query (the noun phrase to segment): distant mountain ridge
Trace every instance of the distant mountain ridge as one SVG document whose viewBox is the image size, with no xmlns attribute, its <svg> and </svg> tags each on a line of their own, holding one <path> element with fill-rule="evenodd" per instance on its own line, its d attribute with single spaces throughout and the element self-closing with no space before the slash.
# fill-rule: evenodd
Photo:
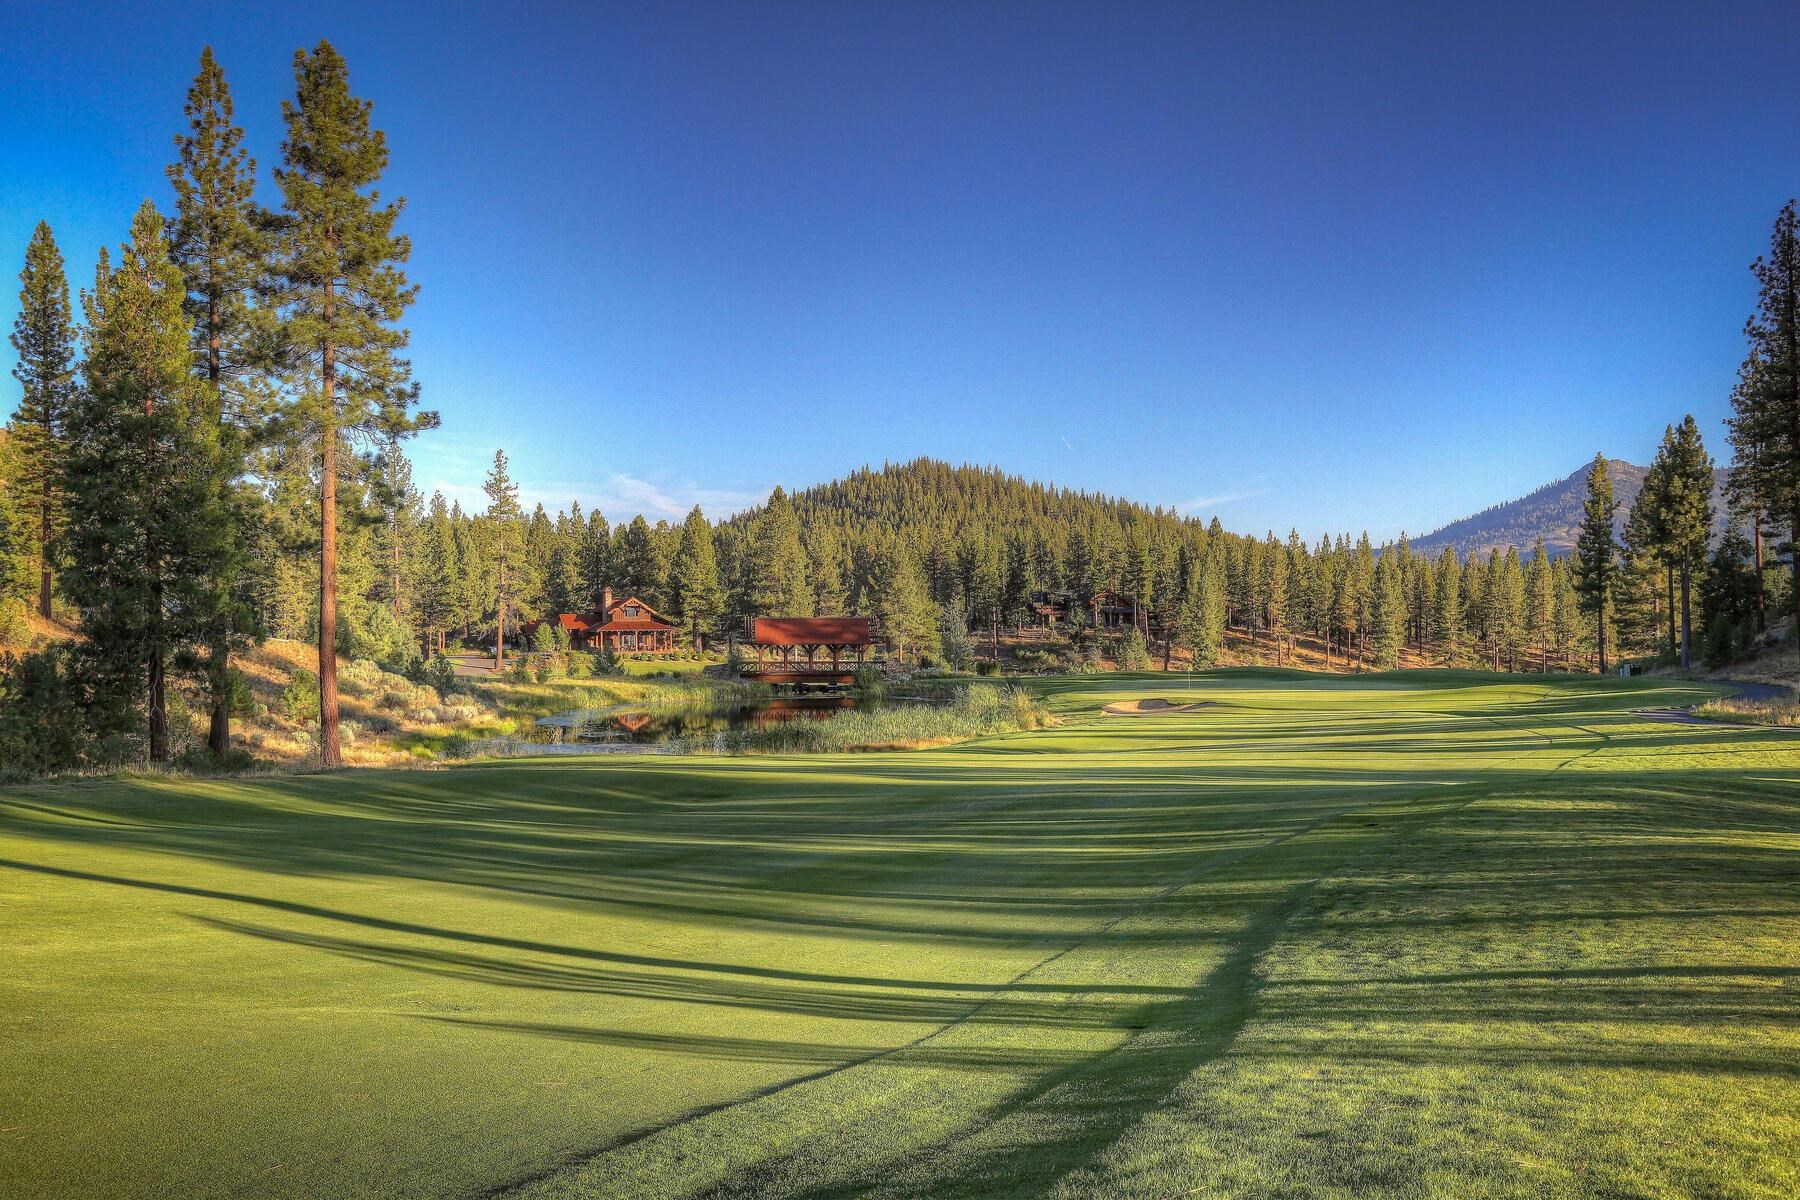
<svg viewBox="0 0 1800 1200">
<path fill-rule="evenodd" d="M 1586 477 L 1591 465 L 1583 464 L 1565 478 L 1546 484 L 1527 495 L 1453 522 L 1412 541 L 1414 549 L 1434 555 L 1451 546 L 1462 557 L 1485 555 L 1492 549 L 1514 546 L 1527 554 L 1541 535 L 1552 556 L 1572 552 L 1578 533 L 1586 492 Z M 1609 460 L 1609 471 L 1619 508 L 1614 528 L 1621 531 L 1646 477 L 1648 469 L 1619 459 Z M 1729 477 L 1729 467 L 1716 470 L 1713 502 L 1715 537 L 1723 531 L 1727 509 L 1723 489 Z"/>
</svg>

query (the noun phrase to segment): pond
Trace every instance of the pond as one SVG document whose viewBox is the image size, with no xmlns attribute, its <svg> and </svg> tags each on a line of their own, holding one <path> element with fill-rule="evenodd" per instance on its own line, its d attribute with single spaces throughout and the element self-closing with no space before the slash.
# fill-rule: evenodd
<svg viewBox="0 0 1800 1200">
<path fill-rule="evenodd" d="M 610 708 L 573 710 L 538 720 L 538 726 L 559 730 L 562 746 L 587 751 L 653 746 L 678 741 L 703 743 L 729 731 L 766 727 L 795 720 L 821 720 L 853 708 L 871 708 L 924 702 L 916 698 L 885 697 L 878 700 L 851 694 L 833 694 L 769 698 L 719 707 Z"/>
</svg>

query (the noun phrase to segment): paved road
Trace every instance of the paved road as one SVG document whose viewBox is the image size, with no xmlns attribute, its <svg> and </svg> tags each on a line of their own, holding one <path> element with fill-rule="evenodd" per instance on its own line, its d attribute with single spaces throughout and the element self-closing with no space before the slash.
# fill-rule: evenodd
<svg viewBox="0 0 1800 1200">
<path fill-rule="evenodd" d="M 446 656 L 450 661 L 456 675 L 464 677 L 491 677 L 493 673 L 493 659 L 491 654 L 452 654 Z"/>
<path fill-rule="evenodd" d="M 1791 700 L 1795 698 L 1795 690 L 1788 686 L 1756 682 L 1728 680 L 1715 681 L 1738 689 L 1740 698 L 1762 702 Z"/>
</svg>

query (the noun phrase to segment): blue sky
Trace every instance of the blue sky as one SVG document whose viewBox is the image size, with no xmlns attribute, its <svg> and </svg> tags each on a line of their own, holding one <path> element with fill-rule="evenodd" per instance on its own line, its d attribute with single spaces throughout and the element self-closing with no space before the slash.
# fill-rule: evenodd
<svg viewBox="0 0 1800 1200">
<path fill-rule="evenodd" d="M 1283 6 L 1273 14 L 1205 5 L 183 5 L 9 3 L 0 14 L 0 265 L 10 280 L 36 220 L 52 221 L 79 287 L 144 195 L 168 202 L 162 174 L 201 46 L 215 46 L 264 172 L 276 156 L 293 50 L 328 36 L 344 54 L 394 152 L 385 190 L 406 196 L 420 301 L 411 314 L 416 372 L 444 427 L 413 444 L 418 482 L 476 504 L 487 460 L 504 445 L 531 499 L 674 517 L 698 499 L 716 517 L 781 484 L 804 487 L 863 464 L 931 455 L 1218 516 L 1231 529 L 1421 531 L 1567 474 L 1597 450 L 1646 462 L 1665 423 L 1695 411 L 1718 451 L 1758 254 L 1777 208 L 1800 188 L 1800 4 L 1676 6 Z"/>
</svg>

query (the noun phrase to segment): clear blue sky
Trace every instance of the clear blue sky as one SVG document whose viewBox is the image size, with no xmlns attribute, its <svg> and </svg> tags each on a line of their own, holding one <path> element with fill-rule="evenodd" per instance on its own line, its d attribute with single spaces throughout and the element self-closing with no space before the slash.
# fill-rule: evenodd
<svg viewBox="0 0 1800 1200">
<path fill-rule="evenodd" d="M 1694 410 L 1722 453 L 1722 418 L 1753 292 L 1748 271 L 1779 205 L 1800 189 L 1800 5 L 1284 6 L 1278 15 L 1194 4 L 431 5 L 363 4 L 8 4 L 0 14 L 0 262 L 9 280 L 37 218 L 53 222 L 78 287 L 144 195 L 168 202 L 162 171 L 201 46 L 215 45 L 264 172 L 276 155 L 294 48 L 331 38 L 394 151 L 386 190 L 406 196 L 420 301 L 411 314 L 416 372 L 444 427 L 413 445 L 419 482 L 472 501 L 494 446 L 506 447 L 531 498 L 674 516 L 697 497 L 716 517 L 779 484 L 805 486 L 862 464 L 926 454 L 1219 516 L 1230 529 L 1420 531 L 1566 474 L 1597 450 L 1645 462 L 1664 424 Z"/>
</svg>

